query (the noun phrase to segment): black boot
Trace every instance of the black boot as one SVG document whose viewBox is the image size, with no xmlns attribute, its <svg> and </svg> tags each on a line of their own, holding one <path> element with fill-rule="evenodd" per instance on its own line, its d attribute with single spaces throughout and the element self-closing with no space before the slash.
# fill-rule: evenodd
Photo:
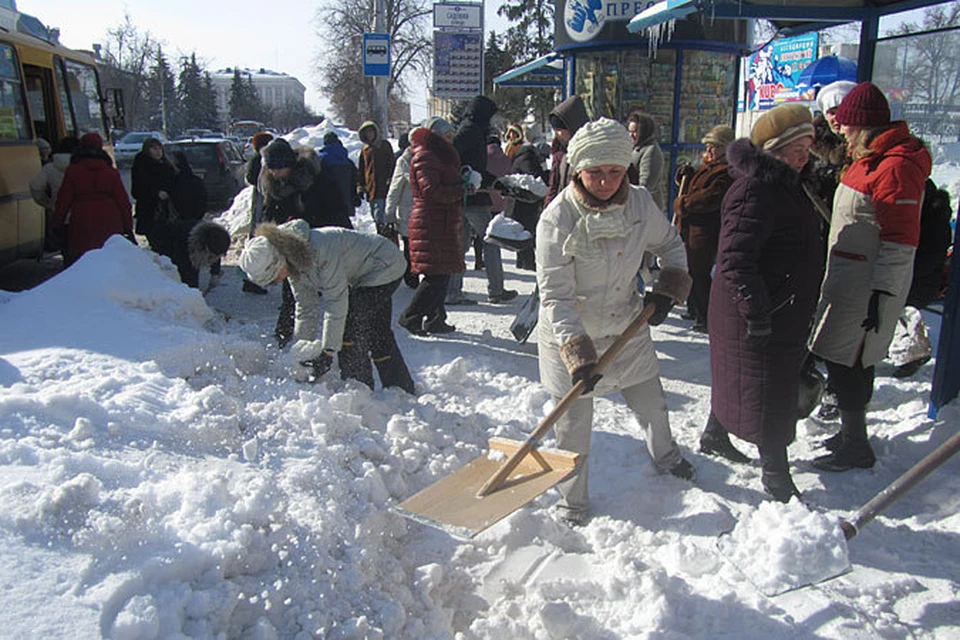
<svg viewBox="0 0 960 640">
<path fill-rule="evenodd" d="M 789 502 L 792 497 L 800 497 L 800 492 L 794 484 L 790 473 L 786 446 L 777 446 L 761 445 L 759 449 L 762 469 L 762 476 L 761 480 L 764 491 L 776 500 L 785 503 Z"/>
<path fill-rule="evenodd" d="M 838 432 L 833 435 L 821 441 L 821 445 L 829 451 L 832 452 L 839 450 L 843 442 L 843 436 L 842 432 Z"/>
<path fill-rule="evenodd" d="M 838 447 L 833 453 L 816 458 L 812 463 L 814 467 L 824 471 L 839 472 L 845 471 L 855 468 L 873 468 L 876 458 L 867 436 L 865 419 L 866 413 L 865 409 L 855 411 L 841 410 L 841 440 Z"/>
<path fill-rule="evenodd" d="M 706 426 L 700 438 L 700 452 L 709 455 L 715 455 L 736 463 L 749 463 L 751 459 L 734 447 L 730 440 L 727 432 L 713 413 L 711 412 Z"/>
</svg>

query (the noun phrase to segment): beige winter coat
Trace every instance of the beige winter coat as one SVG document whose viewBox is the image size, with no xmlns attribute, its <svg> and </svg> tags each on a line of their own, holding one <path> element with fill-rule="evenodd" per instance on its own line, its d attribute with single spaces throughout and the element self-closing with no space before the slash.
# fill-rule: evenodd
<svg viewBox="0 0 960 640">
<path fill-rule="evenodd" d="M 544 210 L 537 226 L 536 263 L 541 300 L 538 335 L 541 382 L 552 395 L 561 396 L 572 387 L 570 372 L 560 356 L 560 347 L 586 335 L 591 338 L 598 354 L 610 346 L 643 308 L 643 295 L 638 291 L 637 276 L 644 251 L 650 251 L 661 258 L 662 282 L 682 280 L 683 285 L 670 291 L 654 289 L 681 302 L 689 290 L 685 249 L 676 228 L 668 222 L 646 189 L 627 185 L 626 204 L 610 206 L 624 208 L 628 229 L 625 237 L 600 239 L 596 241 L 600 251 L 594 258 L 564 256 L 564 244 L 587 209 L 575 193 L 576 185 L 572 183 Z M 607 369 L 596 388 L 598 395 L 641 383 L 659 375 L 659 366 L 648 326 L 644 326 L 629 342 Z"/>
</svg>

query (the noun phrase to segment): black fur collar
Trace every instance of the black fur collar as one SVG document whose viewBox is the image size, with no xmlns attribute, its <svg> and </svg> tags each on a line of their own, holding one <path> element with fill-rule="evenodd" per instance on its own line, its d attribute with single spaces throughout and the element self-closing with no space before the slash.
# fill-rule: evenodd
<svg viewBox="0 0 960 640">
<path fill-rule="evenodd" d="M 731 175 L 735 178 L 743 176 L 748 176 L 765 183 L 774 184 L 787 184 L 796 185 L 799 179 L 799 174 L 783 161 L 770 153 L 762 151 L 753 145 L 748 138 L 742 138 L 735 141 L 728 146 L 726 155 L 730 166 Z"/>
</svg>

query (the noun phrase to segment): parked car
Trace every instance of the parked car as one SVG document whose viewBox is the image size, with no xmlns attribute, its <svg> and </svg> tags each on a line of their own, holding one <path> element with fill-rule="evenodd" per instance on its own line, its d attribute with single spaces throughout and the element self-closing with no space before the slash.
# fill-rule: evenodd
<svg viewBox="0 0 960 640">
<path fill-rule="evenodd" d="M 231 141 L 223 139 L 192 139 L 171 142 L 165 145 L 166 152 L 169 158 L 175 151 L 183 151 L 194 173 L 203 180 L 207 193 L 209 208 L 221 210 L 228 208 L 231 204 L 234 197 L 244 186 L 245 162 Z"/>
<path fill-rule="evenodd" d="M 114 156 L 118 167 L 122 165 L 132 165 L 134 158 L 141 150 L 143 141 L 150 137 L 157 138 L 162 144 L 167 144 L 168 140 L 160 131 L 134 131 L 126 134 L 114 145 Z"/>
</svg>

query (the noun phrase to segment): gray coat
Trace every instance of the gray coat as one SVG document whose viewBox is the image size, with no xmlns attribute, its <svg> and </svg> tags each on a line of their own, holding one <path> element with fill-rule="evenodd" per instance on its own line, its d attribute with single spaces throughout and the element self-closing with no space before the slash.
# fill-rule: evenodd
<svg viewBox="0 0 960 640">
<path fill-rule="evenodd" d="M 412 154 L 412 150 L 409 146 L 398 159 L 393 174 L 386 199 L 386 223 L 396 223 L 400 236 L 409 237 L 408 227 L 413 204 L 413 198 L 410 183 L 410 169 Z"/>
<path fill-rule="evenodd" d="M 631 163 L 637 172 L 639 185 L 647 188 L 661 212 L 665 210 L 666 197 L 663 184 L 664 154 L 655 139 L 650 138 L 634 147 L 631 158 Z"/>
<path fill-rule="evenodd" d="M 388 238 L 335 227 L 311 229 L 305 220 L 295 220 L 279 226 L 278 230 L 295 236 L 309 250 L 304 259 L 295 257 L 281 249 L 290 264 L 300 272 L 289 279 L 296 304 L 294 336 L 298 340 L 314 340 L 322 320 L 322 348 L 334 351 L 340 351 L 348 311 L 349 289 L 356 287 L 373 287 L 389 283 L 402 277 L 406 268 L 406 262 L 401 251 Z M 321 316 L 321 294 L 323 302 L 323 311 Z M 276 246 L 272 237 L 267 238 Z"/>
</svg>

